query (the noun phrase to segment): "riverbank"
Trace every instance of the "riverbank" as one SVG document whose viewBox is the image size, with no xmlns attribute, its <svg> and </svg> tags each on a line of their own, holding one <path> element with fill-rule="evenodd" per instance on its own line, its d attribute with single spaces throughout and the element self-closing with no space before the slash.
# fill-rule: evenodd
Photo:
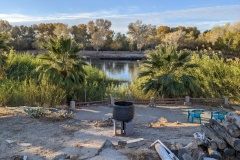
<svg viewBox="0 0 240 160">
<path fill-rule="evenodd" d="M 142 51 L 131 51 L 133 52 L 127 51 L 96 51 L 81 51 L 80 54 L 84 56 L 88 59 L 99 59 L 116 60 L 140 60 L 145 58 L 146 57 L 144 52 Z"/>
<path fill-rule="evenodd" d="M 146 57 L 144 51 L 131 51 L 133 52 L 127 51 L 93 51 L 80 51 L 80 55 L 84 56 L 88 59 L 99 59 L 116 60 L 140 60 L 145 58 Z M 36 55 L 47 52 L 43 50 L 26 50 L 24 51 L 17 51 L 20 53 L 24 53 L 28 52 L 28 53 Z"/>
</svg>

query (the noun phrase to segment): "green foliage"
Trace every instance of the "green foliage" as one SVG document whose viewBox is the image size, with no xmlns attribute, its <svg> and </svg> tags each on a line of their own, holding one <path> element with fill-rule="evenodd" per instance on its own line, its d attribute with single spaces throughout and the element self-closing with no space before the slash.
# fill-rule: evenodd
<svg viewBox="0 0 240 160">
<path fill-rule="evenodd" d="M 206 51 L 205 51 L 201 53 L 201 59 L 198 54 L 194 54 L 193 61 L 193 62 L 198 64 L 200 67 L 193 70 L 191 72 L 192 75 L 195 76 L 198 86 L 202 89 L 201 92 L 198 92 L 197 97 L 227 97 L 233 100 L 234 101 L 239 100 L 240 94 L 240 78 L 239 80 L 240 75 L 240 71 L 239 62 L 237 61 L 229 60 L 222 58 L 216 53 L 212 52 L 211 56 L 210 57 Z"/>
<path fill-rule="evenodd" d="M 51 38 L 49 42 L 45 45 L 45 48 L 48 52 L 45 54 L 40 55 L 39 57 L 43 62 L 37 69 L 40 73 L 39 80 L 41 80 L 45 79 L 47 82 L 60 87 L 65 88 L 66 92 L 66 97 L 68 102 L 73 99 L 74 89 L 76 86 L 80 85 L 84 82 L 84 78 L 85 72 L 83 66 L 87 64 L 86 63 L 83 57 L 79 56 L 79 52 L 81 49 L 78 45 L 74 44 L 72 40 L 67 38 L 62 37 L 55 39 Z"/>
<path fill-rule="evenodd" d="M 12 106 L 19 106 L 23 105 L 34 106 L 49 106 L 54 107 L 54 106 L 62 104 L 64 102 L 66 95 L 66 91 L 61 88 L 55 85 L 53 85 L 43 81 L 39 83 L 35 80 L 31 79 L 22 81 L 6 79 L 2 79 L 0 85 L 0 105 L 5 106 L 5 105 Z"/>
<path fill-rule="evenodd" d="M 147 52 L 147 59 L 140 63 L 140 68 L 139 77 L 145 77 L 146 79 L 145 83 L 143 83 L 142 87 L 145 93 L 147 93 L 150 91 L 154 91 L 156 96 L 167 97 L 180 97 L 188 95 L 192 96 L 196 93 L 197 86 L 195 82 L 195 78 L 186 71 L 193 68 L 197 67 L 197 65 L 190 62 L 191 60 L 191 52 L 185 51 L 177 52 L 175 46 L 167 45 L 169 46 L 162 46 L 160 45 L 154 50 Z"/>
<path fill-rule="evenodd" d="M 8 58 L 7 63 L 8 65 L 6 69 L 6 74 L 9 79 L 18 80 L 22 81 L 28 78 L 32 78 L 37 79 L 38 74 L 36 71 L 37 66 L 41 64 L 40 60 L 36 59 L 34 55 L 30 55 L 29 53 L 22 53 L 24 54 L 17 53 L 13 50 L 11 50 L 7 57 Z"/>
<path fill-rule="evenodd" d="M 75 100 L 84 101 L 85 101 L 85 92 L 86 94 L 86 101 L 88 101 L 101 100 L 105 98 L 105 94 L 107 85 L 108 85 L 108 81 L 104 72 L 99 70 L 96 68 L 89 65 L 90 66 L 85 66 L 84 69 L 86 73 L 84 85 L 80 85 L 76 88 L 75 93 Z"/>
<path fill-rule="evenodd" d="M 42 108 L 26 108 L 28 109 L 24 109 L 24 110 L 30 117 L 35 118 L 44 117 L 46 114 L 46 109 Z"/>
</svg>

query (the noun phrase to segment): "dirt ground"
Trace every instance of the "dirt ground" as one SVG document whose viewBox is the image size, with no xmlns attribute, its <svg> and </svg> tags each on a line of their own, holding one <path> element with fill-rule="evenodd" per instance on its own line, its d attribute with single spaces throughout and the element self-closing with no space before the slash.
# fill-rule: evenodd
<svg viewBox="0 0 240 160">
<path fill-rule="evenodd" d="M 204 113 L 202 116 L 202 123 L 207 122 L 210 117 L 210 111 L 215 109 L 215 108 L 204 106 L 164 106 L 150 107 L 142 105 L 135 105 L 134 128 L 134 135 L 129 137 L 121 135 L 115 136 L 113 130 L 113 126 L 96 126 L 96 122 L 101 122 L 111 117 L 112 115 L 112 107 L 106 106 L 90 106 L 79 109 L 77 108 L 75 118 L 56 122 L 45 119 L 37 119 L 31 118 L 22 111 L 26 107 L 8 108 L 14 112 L 14 115 L 0 115 L 0 160 L 6 160 L 21 159 L 24 155 L 28 157 L 28 160 L 55 160 L 63 158 L 65 156 L 73 160 L 75 159 L 104 160 L 104 159 L 113 160 L 117 159 L 121 160 L 136 159 L 158 159 L 158 156 L 153 148 L 149 149 L 149 145 L 158 139 L 160 140 L 168 146 L 174 143 L 178 142 L 186 145 L 193 140 L 193 133 L 200 130 L 200 125 L 196 119 L 194 123 L 187 122 L 187 109 L 204 109 Z M 144 138 L 145 144 L 135 148 L 120 147 L 117 145 L 119 140 L 132 140 L 137 138 Z M 108 139 L 116 147 L 99 150 L 103 144 Z M 160 118 L 165 121 L 157 125 Z"/>
</svg>

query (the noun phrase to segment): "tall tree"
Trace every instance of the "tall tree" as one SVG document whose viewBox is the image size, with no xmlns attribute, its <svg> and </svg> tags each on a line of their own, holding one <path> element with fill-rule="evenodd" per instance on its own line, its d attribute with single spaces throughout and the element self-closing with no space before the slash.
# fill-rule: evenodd
<svg viewBox="0 0 240 160">
<path fill-rule="evenodd" d="M 120 32 L 119 34 L 115 35 L 113 41 L 114 42 L 112 42 L 110 47 L 114 50 L 115 50 L 115 54 L 116 52 L 116 51 L 122 47 L 122 42 L 119 36 Z"/>
<path fill-rule="evenodd" d="M 197 65 L 191 63 L 191 56 L 189 52 L 182 52 L 178 53 L 175 46 L 164 46 L 160 45 L 154 50 L 148 51 L 147 55 L 147 59 L 140 63 L 140 68 L 139 77 L 145 77 L 146 79 L 145 83 L 143 83 L 142 87 L 145 92 L 146 93 L 150 91 L 154 91 L 157 96 L 166 97 L 180 97 L 188 95 L 192 96 L 196 92 L 198 87 L 195 83 L 195 78 L 186 72 L 188 69 L 196 67 Z"/>
<path fill-rule="evenodd" d="M 48 42 L 50 37 L 54 37 L 55 35 L 54 36 L 54 31 L 55 27 L 53 23 L 40 23 L 42 24 L 34 25 L 32 27 L 35 33 L 35 42 L 32 44 L 33 48 L 41 49 L 45 49 L 43 47 L 43 45 Z"/>
<path fill-rule="evenodd" d="M 32 43 L 34 42 L 34 38 L 35 34 L 33 29 L 30 25 L 30 27 L 22 25 L 20 26 L 14 26 L 12 27 L 11 36 L 12 37 L 11 40 L 10 44 L 16 49 L 18 50 L 27 49 L 32 49 Z"/>
<path fill-rule="evenodd" d="M 107 20 L 99 19 L 97 19 L 95 23 L 92 21 L 89 22 L 87 26 L 88 30 L 88 32 L 91 36 L 91 44 L 98 52 L 99 48 L 103 47 L 107 38 L 107 37 L 111 32 L 110 33 L 111 22 Z"/>
<path fill-rule="evenodd" d="M 86 47 L 89 42 L 89 38 L 90 39 L 88 32 L 87 34 L 87 25 L 83 24 L 80 24 L 76 26 L 77 25 L 75 25 L 70 28 L 70 32 L 73 36 L 74 40 L 78 43 L 81 43 L 83 46 L 83 50 Z"/>
<path fill-rule="evenodd" d="M 143 47 L 147 42 L 146 42 L 149 35 L 149 31 L 152 31 L 150 30 L 156 26 L 149 25 L 143 24 L 142 25 L 142 21 L 138 20 L 136 22 L 132 23 L 131 22 L 128 26 L 128 33 L 130 37 L 129 39 L 133 42 L 130 42 L 132 45 L 135 41 L 137 45 L 137 47 L 140 51 Z"/>
<path fill-rule="evenodd" d="M 7 43 L 7 39 L 2 32 L 1 34 L 0 32 L 0 80 L 5 74 L 5 69 L 7 64 L 6 60 L 7 62 L 7 58 L 6 55 L 2 52 L 8 49 Z"/>
<path fill-rule="evenodd" d="M 70 39 L 62 37 L 58 38 L 51 38 L 49 42 L 44 47 L 48 52 L 45 54 L 39 56 L 39 58 L 43 60 L 43 64 L 36 70 L 41 71 L 40 75 L 40 79 L 45 78 L 50 82 L 61 87 L 66 90 L 66 94 L 67 102 L 69 103 L 70 99 L 71 101 L 73 97 L 73 90 L 77 85 L 81 85 L 84 81 L 85 72 L 83 66 L 87 64 L 86 63 L 83 57 L 79 56 L 79 51 L 82 49 L 78 46 L 80 45 L 75 45 L 71 39 Z"/>
<path fill-rule="evenodd" d="M 157 29 L 157 36 L 160 40 L 161 43 L 161 41 L 165 36 L 167 34 L 171 32 L 171 31 L 170 27 L 166 26 L 159 26 Z"/>
<path fill-rule="evenodd" d="M 9 33 L 10 33 L 10 32 L 12 28 L 12 27 L 9 23 L 8 21 L 4 20 L 0 20 L 0 32 Z"/>
<path fill-rule="evenodd" d="M 66 24 L 61 23 L 58 23 L 54 24 L 55 28 L 53 32 L 55 36 L 59 38 L 63 36 L 63 37 L 68 38 L 69 36 L 69 32 L 68 25 Z"/>
<path fill-rule="evenodd" d="M 162 41 L 166 43 L 166 44 L 173 45 L 180 44 L 178 43 L 183 42 L 181 41 L 185 38 L 186 32 L 181 30 L 177 30 L 179 31 L 171 32 L 165 35 L 164 39 Z"/>
</svg>

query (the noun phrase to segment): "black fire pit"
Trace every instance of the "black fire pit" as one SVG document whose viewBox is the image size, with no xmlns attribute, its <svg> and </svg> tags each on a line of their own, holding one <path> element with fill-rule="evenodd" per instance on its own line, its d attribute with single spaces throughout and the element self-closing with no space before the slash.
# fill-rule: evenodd
<svg viewBox="0 0 240 160">
<path fill-rule="evenodd" d="M 115 102 L 113 108 L 113 119 L 120 121 L 126 121 L 124 122 L 131 121 L 134 117 L 134 108 L 133 103 L 129 102 L 121 101 L 117 102 Z"/>
</svg>

